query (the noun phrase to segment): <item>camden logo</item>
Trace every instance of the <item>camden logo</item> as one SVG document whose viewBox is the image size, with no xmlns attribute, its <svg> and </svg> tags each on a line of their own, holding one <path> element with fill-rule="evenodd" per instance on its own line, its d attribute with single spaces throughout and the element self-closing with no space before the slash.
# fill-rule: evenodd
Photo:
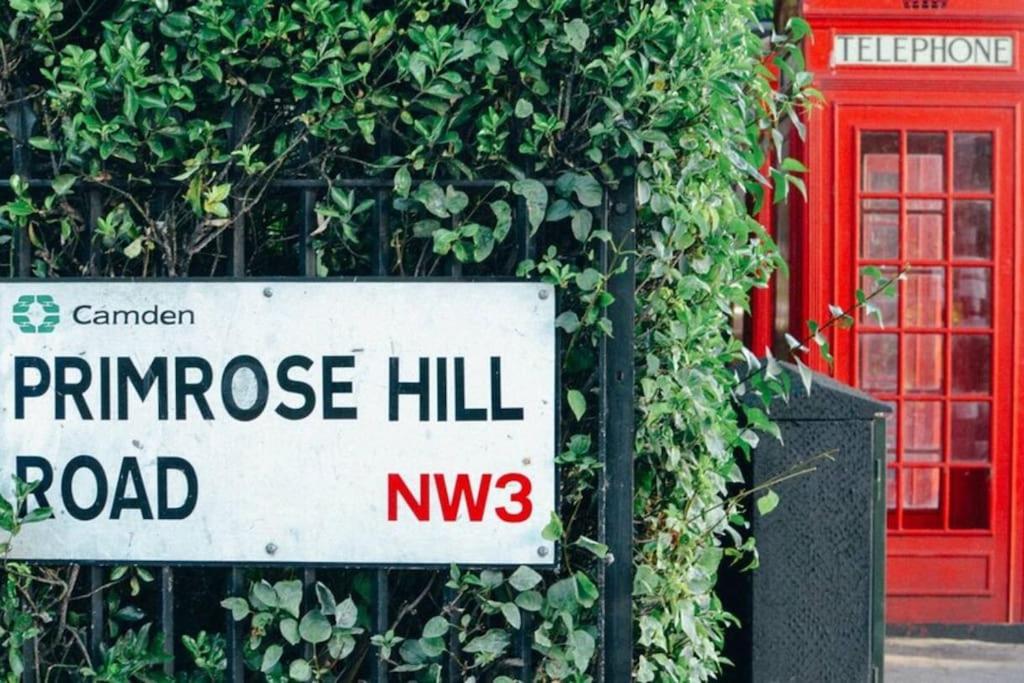
<svg viewBox="0 0 1024 683">
<path fill-rule="evenodd" d="M 21 295 L 14 304 L 12 310 L 12 320 L 23 333 L 52 333 L 60 320 L 60 308 L 51 295 Z"/>
</svg>

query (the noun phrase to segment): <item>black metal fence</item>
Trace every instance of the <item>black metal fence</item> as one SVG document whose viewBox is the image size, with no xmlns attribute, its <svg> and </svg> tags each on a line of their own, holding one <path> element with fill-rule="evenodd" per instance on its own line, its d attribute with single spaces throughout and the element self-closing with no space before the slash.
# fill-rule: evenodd
<svg viewBox="0 0 1024 683">
<path fill-rule="evenodd" d="M 619 187 L 605 190 L 602 205 L 595 210 L 595 222 L 613 237 L 597 246 L 600 263 L 608 269 L 618 254 L 625 254 L 625 267 L 611 279 L 609 289 L 615 300 L 607 312 L 616 333 L 600 342 L 590 383 L 599 399 L 596 433 L 600 468 L 594 525 L 599 540 L 611 549 L 597 576 L 600 592 L 597 679 L 616 682 L 629 680 L 632 660 L 632 611 L 633 375 L 634 268 L 635 182 L 622 182 Z M 203 266 L 207 272 L 234 278 L 281 276 L 312 277 L 319 275 L 315 239 L 318 226 L 316 206 L 330 187 L 356 191 L 373 200 L 372 216 L 365 227 L 368 258 L 353 272 L 330 272 L 327 277 L 407 277 L 391 239 L 396 228 L 391 178 L 338 179 L 278 178 L 269 183 L 267 201 L 280 202 L 292 219 L 290 234 L 278 236 L 282 243 L 294 244 L 290 259 L 253 259 L 252 244 L 259 231 L 237 199 L 233 207 L 236 218 L 216 239 L 217 256 Z M 229 681 L 244 681 L 243 627 L 217 605 L 227 595 L 245 595 L 251 567 L 209 568 L 162 566 L 153 571 L 157 591 L 148 597 L 171 659 L 166 665 L 167 674 L 175 673 L 174 654 L 182 655 L 178 637 L 221 619 L 226 637 Z M 428 595 L 436 613 L 444 610 L 450 596 L 443 587 L 447 570 L 403 567 L 353 569 L 295 569 L 305 583 L 307 604 L 314 604 L 313 588 L 318 580 L 332 580 L 364 588 L 368 595 L 371 632 L 384 634 L 411 603 L 410 596 Z M 440 266 L 443 276 L 514 277 L 518 262 L 535 257 L 544 243 L 554 243 L 569 226 L 547 225 L 532 233 L 523 199 L 513 205 L 513 223 L 508 250 L 468 273 L 456 259 L 446 258 Z M 109 185 L 80 182 L 74 193 L 85 221 L 79 275 L 96 276 L 100 271 L 102 254 L 94 247 Z M 7 127 L 12 136 L 11 170 L 35 188 L 49 188 L 51 180 L 34 177 L 29 142 L 35 120 L 30 104 L 24 100 L 6 111 Z M 107 622 L 105 592 L 111 567 L 94 565 L 82 569 L 88 580 L 81 599 L 89 602 L 88 646 L 94 657 L 100 656 Z M 533 680 L 538 658 L 532 647 L 533 619 L 524 618 L 513 656 L 504 661 L 503 673 L 524 681 Z M 17 230 L 5 249 L 11 277 L 33 277 L 33 246 L 24 230 Z M 386 665 L 364 638 L 358 680 L 385 681 L 389 676 Z M 496 179 L 449 179 L 435 182 L 469 192 L 488 191 L 504 181 Z M 458 641 L 450 636 L 444 667 L 447 681 L 461 680 Z M 181 190 L 176 183 L 148 183 L 153 203 Z M 261 569 L 262 575 L 276 575 L 289 571 L 277 566 Z M 0 193 L 8 191 L 12 183 L 0 179 Z M 33 680 L 29 665 L 26 680 Z"/>
</svg>

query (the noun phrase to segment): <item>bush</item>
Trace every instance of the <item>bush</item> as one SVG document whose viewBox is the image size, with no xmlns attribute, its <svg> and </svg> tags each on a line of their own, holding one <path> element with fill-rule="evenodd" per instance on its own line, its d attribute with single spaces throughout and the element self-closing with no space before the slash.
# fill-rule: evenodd
<svg viewBox="0 0 1024 683">
<path fill-rule="evenodd" d="M 561 576 L 451 570 L 447 603 L 368 641 L 400 671 L 419 678 L 436 675 L 448 628 L 458 631 L 463 676 L 495 676 L 523 612 L 535 613 L 533 643 L 541 658 L 541 679 L 588 680 L 594 666 L 596 626 L 594 571 L 605 550 L 586 537 L 596 535 L 593 502 L 599 467 L 592 448 L 596 420 L 587 407 L 599 340 L 613 331 L 604 311 L 613 302 L 606 286 L 626 258 L 599 221 L 603 188 L 635 182 L 639 206 L 636 262 L 638 275 L 635 607 L 638 680 L 707 680 L 718 672 L 723 631 L 731 620 L 713 593 L 717 569 L 724 556 L 751 550 L 729 547 L 743 521 L 724 504 L 728 486 L 741 478 L 735 458 L 757 441 L 733 408 L 734 364 L 745 356 L 729 330 L 734 309 L 746 307 L 750 288 L 764 285 L 779 257 L 751 214 L 770 178 L 788 189 L 797 165 L 779 158 L 782 120 L 795 120 L 809 93 L 795 44 L 806 27 L 798 21 L 791 37 L 766 41 L 754 33 L 756 7 L 744 0 L 400 0 L 396 1 L 130 0 L 82 5 L 54 0 L 3 0 L 0 102 L 8 113 L 6 136 L 21 134 L 15 111 L 27 100 L 36 121 L 32 132 L 33 176 L 54 178 L 49 190 L 37 191 L 16 175 L 0 215 L 3 237 L 28 236 L 34 275 L 195 275 L 228 273 L 230 229 L 246 221 L 249 274 L 288 273 L 295 258 L 294 207 L 273 191 L 273 180 L 292 176 L 327 182 L 316 202 L 312 247 L 319 275 L 367 273 L 374 265 L 371 225 L 374 194 L 342 179 L 384 177 L 393 190 L 389 273 L 410 275 L 507 270 L 552 282 L 562 289 L 566 398 L 562 468 L 563 516 L 549 527 L 566 540 Z M 80 660 L 75 619 L 53 620 L 57 602 L 36 601 L 34 609 L 17 606 L 48 639 L 40 666 Z M 350 659 L 333 656 L 319 669 L 281 659 L 283 640 L 254 642 L 250 660 L 274 679 L 287 670 L 314 677 L 342 671 Z M 532 258 L 520 259 L 511 244 L 513 206 L 522 206 L 540 247 Z M 459 191 L 439 180 L 500 177 L 507 181 L 484 192 Z M 204 638 L 188 640 L 205 661 L 222 661 Z M 140 628 L 119 651 L 149 652 Z M 9 572 L 21 590 L 58 590 Z M 45 570 L 57 586 L 68 586 L 68 570 Z M 787 76 L 781 88 L 769 65 Z"/>
</svg>

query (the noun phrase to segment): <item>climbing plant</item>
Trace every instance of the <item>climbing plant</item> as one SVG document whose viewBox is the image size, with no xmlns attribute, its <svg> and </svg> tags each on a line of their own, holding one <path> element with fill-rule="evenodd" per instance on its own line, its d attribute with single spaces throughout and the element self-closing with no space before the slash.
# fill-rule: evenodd
<svg viewBox="0 0 1024 683">
<path fill-rule="evenodd" d="M 768 371 L 740 378 L 737 364 L 754 362 L 729 329 L 733 313 L 780 263 L 776 248 L 751 215 L 772 183 L 778 198 L 801 186 L 799 163 L 781 156 L 784 121 L 798 127 L 801 111 L 815 96 L 798 45 L 808 27 L 797 18 L 783 36 L 756 32 L 759 3 L 743 0 L 194 0 L 127 0 L 86 4 L 61 0 L 0 0 L 0 106 L 5 110 L 4 145 L 26 138 L 31 156 L 30 174 L 6 161 L 9 191 L 0 207 L 0 243 L 9 275 L 16 270 L 15 236 L 29 240 L 35 277 L 217 275 L 227 273 L 232 230 L 245 222 L 249 274 L 281 274 L 295 261 L 294 206 L 273 187 L 276 178 L 323 180 L 312 237 L 319 276 L 370 272 L 374 195 L 343 179 L 384 178 L 390 188 L 390 274 L 509 272 L 554 283 L 560 291 L 565 406 L 560 453 L 562 508 L 544 532 L 564 549 L 555 572 L 450 570 L 445 584 L 411 585 L 392 628 L 373 634 L 367 617 L 368 581 L 357 572 L 317 586 L 317 602 L 303 611 L 295 578 L 253 575 L 245 595 L 223 595 L 225 609 L 248 629 L 246 663 L 269 680 L 335 680 L 379 656 L 396 679 L 437 680 L 443 654 L 457 644 L 456 665 L 465 679 L 506 681 L 514 630 L 528 622 L 540 680 L 591 680 L 598 636 L 596 570 L 608 551 L 597 540 L 593 492 L 599 477 L 593 404 L 598 341 L 606 335 L 635 334 L 637 378 L 635 553 L 636 679 L 643 681 L 708 680 L 721 671 L 723 632 L 732 621 L 713 592 L 719 566 L 728 555 L 752 556 L 738 509 L 726 504 L 730 486 L 741 483 L 738 462 L 772 426 L 764 409 L 734 402 L 738 389 L 771 398 L 787 390 L 782 374 Z M 142 599 L 153 576 L 143 568 L 115 568 L 108 577 L 108 645 L 98 660 L 85 644 L 79 568 L 35 568 L 7 562 L 2 617 L 7 677 L 17 679 L 28 640 L 40 678 L 71 670 L 95 680 L 161 680 L 165 654 Z M 636 251 L 625 253 L 599 220 L 603 192 L 622 183 L 635 184 L 639 209 Z M 605 312 L 613 300 L 607 286 L 629 256 L 637 260 L 637 329 L 613 330 Z M 185 638 L 190 681 L 224 677 L 223 640 L 201 632 Z M 539 243 L 536 257 L 520 260 L 509 238 L 517 205 Z M 502 178 L 480 191 L 454 188 L 445 179 Z M 53 179 L 42 188 L 28 177 Z"/>
</svg>

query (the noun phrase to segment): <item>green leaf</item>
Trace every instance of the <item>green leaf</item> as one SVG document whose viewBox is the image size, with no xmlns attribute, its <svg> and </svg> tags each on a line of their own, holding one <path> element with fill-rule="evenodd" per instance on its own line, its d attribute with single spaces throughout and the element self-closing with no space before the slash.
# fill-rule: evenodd
<svg viewBox="0 0 1024 683">
<path fill-rule="evenodd" d="M 768 490 L 766 493 L 757 499 L 757 509 L 762 516 L 770 513 L 776 508 L 779 502 L 779 496 L 772 490 Z"/>
<path fill-rule="evenodd" d="M 331 637 L 332 631 L 332 627 L 324 615 L 318 610 L 313 610 L 304 615 L 299 625 L 299 634 L 302 640 L 313 644 L 317 644 L 325 642 Z"/>
<path fill-rule="evenodd" d="M 590 235 L 593 222 L 593 216 L 590 211 L 586 209 L 578 210 L 572 212 L 571 228 L 574 236 L 579 242 L 586 242 Z"/>
<path fill-rule="evenodd" d="M 581 547 L 595 555 L 597 557 L 603 559 L 608 553 L 608 547 L 607 545 L 591 539 L 585 536 L 581 536 L 574 541 L 574 545 Z"/>
<path fill-rule="evenodd" d="M 445 618 L 441 616 L 433 616 L 424 627 L 423 634 L 423 638 L 439 638 L 443 636 L 448 632 L 449 624 Z"/>
<path fill-rule="evenodd" d="M 594 637 L 586 631 L 582 630 L 574 630 L 569 638 L 569 646 L 572 653 L 572 657 L 575 668 L 581 673 L 586 672 L 589 663 L 595 652 L 596 644 Z"/>
<path fill-rule="evenodd" d="M 356 623 L 358 616 L 358 608 L 350 596 L 336 606 L 334 614 L 336 625 L 342 628 L 352 628 Z"/>
<path fill-rule="evenodd" d="M 52 190 L 58 195 L 64 195 L 69 191 L 77 180 L 77 176 L 70 174 L 60 174 L 52 182 Z"/>
<path fill-rule="evenodd" d="M 402 165 L 396 172 L 394 178 L 394 191 L 397 196 L 404 198 L 408 197 L 411 187 L 411 176 L 407 165 Z"/>
<path fill-rule="evenodd" d="M 335 616 L 337 605 L 334 595 L 326 585 L 318 581 L 315 587 L 316 592 L 321 611 L 326 616 Z"/>
<path fill-rule="evenodd" d="M 519 594 L 515 599 L 515 604 L 521 609 L 532 612 L 536 612 L 541 610 L 543 606 L 543 597 L 538 591 L 530 590 Z"/>
<path fill-rule="evenodd" d="M 502 604 L 500 609 L 508 624 L 515 629 L 519 629 L 521 625 L 521 615 L 518 607 L 513 603 L 502 603 Z"/>
<path fill-rule="evenodd" d="M 526 591 L 533 588 L 542 581 L 541 575 L 530 567 L 525 565 L 519 567 L 509 578 L 509 584 L 518 591 Z"/>
<path fill-rule="evenodd" d="M 221 606 L 227 609 L 231 610 L 233 621 L 239 621 L 250 615 L 250 610 L 249 603 L 244 598 L 236 597 L 231 597 L 221 601 Z"/>
<path fill-rule="evenodd" d="M 270 672 L 278 662 L 283 654 L 283 650 L 282 646 L 275 644 L 268 646 L 264 652 L 260 666 L 260 671 L 264 673 Z"/>
<path fill-rule="evenodd" d="M 590 31 L 588 26 L 582 19 L 576 18 L 567 23 L 563 26 L 567 39 L 572 48 L 578 52 L 583 52 L 586 46 L 586 43 L 590 35 Z"/>
<path fill-rule="evenodd" d="M 471 640 L 464 646 L 463 651 L 469 653 L 483 653 L 495 656 L 499 655 L 510 645 L 510 636 L 506 631 L 499 629 L 490 629 L 486 633 Z"/>
<path fill-rule="evenodd" d="M 432 181 L 427 181 L 419 185 L 412 194 L 412 198 L 422 203 L 427 210 L 432 214 L 440 218 L 447 218 L 451 215 L 446 207 L 446 198 L 444 190 Z"/>
<path fill-rule="evenodd" d="M 542 183 L 533 179 L 525 179 L 514 182 L 512 186 L 513 193 L 524 198 L 526 204 L 528 221 L 531 227 L 531 232 L 536 230 L 543 221 L 548 201 L 548 191 Z"/>
<path fill-rule="evenodd" d="M 312 676 L 312 671 L 309 663 L 305 660 L 300 658 L 292 661 L 289 667 L 288 675 L 291 680 L 303 682 L 311 680 Z"/>
<path fill-rule="evenodd" d="M 573 389 L 568 391 L 567 396 L 568 403 L 577 421 L 581 420 L 585 413 L 587 405 L 586 400 L 582 393 L 578 390 Z"/>
<path fill-rule="evenodd" d="M 274 584 L 274 591 L 277 596 L 277 601 L 276 605 L 295 618 L 299 617 L 301 603 L 303 595 L 303 588 L 301 580 L 292 580 L 290 581 L 280 581 Z"/>
<path fill-rule="evenodd" d="M 562 523 L 556 512 L 552 511 L 548 524 L 542 529 L 542 539 L 549 541 L 558 541 L 564 536 L 564 528 Z"/>
<path fill-rule="evenodd" d="M 534 109 L 532 103 L 528 100 L 520 98 L 516 103 L 514 111 L 516 118 L 527 118 L 533 115 Z"/>
<path fill-rule="evenodd" d="M 281 621 L 279 625 L 279 629 L 283 638 L 291 645 L 297 645 L 300 641 L 300 636 L 298 630 L 298 623 L 295 619 L 287 618 Z"/>
</svg>

